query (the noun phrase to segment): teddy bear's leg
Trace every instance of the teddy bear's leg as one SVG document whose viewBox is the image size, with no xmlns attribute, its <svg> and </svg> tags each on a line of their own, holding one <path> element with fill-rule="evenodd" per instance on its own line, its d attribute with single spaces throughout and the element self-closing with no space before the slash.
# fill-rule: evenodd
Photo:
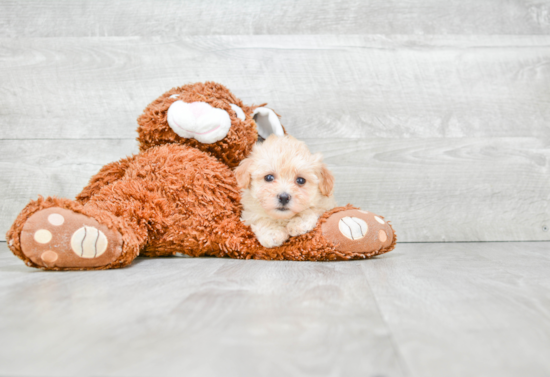
<svg viewBox="0 0 550 377">
<path fill-rule="evenodd" d="M 76 197 L 76 199 L 79 203 L 84 204 L 104 187 L 122 178 L 131 164 L 137 157 L 134 155 L 106 165 L 101 168 L 100 171 L 91 178 L 88 184 Z"/>
<path fill-rule="evenodd" d="M 110 213 L 93 208 L 85 208 L 80 204 L 71 200 L 47 197 L 39 199 L 28 204 L 19 215 L 7 234 L 8 245 L 15 254 L 26 262 L 29 266 L 52 270 L 73 270 L 102 269 L 123 267 L 131 262 L 138 254 L 140 245 L 133 229 L 122 220 Z"/>
<path fill-rule="evenodd" d="M 257 241 L 252 244 L 250 239 L 254 234 L 246 236 L 246 232 L 241 232 L 240 240 L 248 242 L 243 256 L 232 256 L 257 259 L 326 261 L 331 260 L 339 260 L 362 259 L 371 257 L 391 251 L 395 247 L 396 236 L 390 224 L 381 216 L 349 205 L 342 207 L 337 207 L 327 212 L 320 217 L 315 228 L 309 232 L 298 236 L 292 237 L 281 246 L 273 248 L 264 248 Z"/>
<path fill-rule="evenodd" d="M 397 238 L 391 224 L 381 216 L 376 214 L 349 206 L 349 208 L 328 214 L 322 218 L 321 230 L 324 238 L 334 244 L 335 254 L 339 259 L 354 259 L 370 257 L 391 251 L 395 246 Z"/>
</svg>

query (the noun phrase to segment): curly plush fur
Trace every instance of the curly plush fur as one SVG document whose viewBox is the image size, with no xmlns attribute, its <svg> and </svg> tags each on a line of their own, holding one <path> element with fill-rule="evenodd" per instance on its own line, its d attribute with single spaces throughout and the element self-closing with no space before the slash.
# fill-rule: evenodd
<svg viewBox="0 0 550 377">
<path fill-rule="evenodd" d="M 187 85 L 168 91 L 148 106 L 138 120 L 140 153 L 105 166 L 94 176 L 74 201 L 50 197 L 31 201 L 18 216 L 7 234 L 8 245 L 13 252 L 30 266 L 52 270 L 97 269 L 117 268 L 129 265 L 138 254 L 145 256 L 165 256 L 183 253 L 192 256 L 212 256 L 245 259 L 328 260 L 358 259 L 390 251 L 396 245 L 392 230 L 385 230 L 392 236 L 388 243 L 371 250 L 339 250 L 337 241 L 328 237 L 322 226 L 332 214 L 354 208 L 350 206 L 336 208 L 323 215 L 315 229 L 309 233 L 292 238 L 280 247 L 267 249 L 260 245 L 251 229 L 240 221 L 241 209 L 239 189 L 232 169 L 249 154 L 257 139 L 257 132 L 252 113 L 256 106 L 246 106 L 223 86 L 212 82 Z M 26 222 L 37 212 L 50 207 L 64 208 L 89 217 L 121 234 L 123 243 L 120 255 L 108 264 L 94 267 L 68 266 L 45 266 L 32 261 L 20 240 Z M 174 99 L 169 97 L 176 92 L 185 102 L 202 101 L 230 113 L 232 126 L 229 133 L 224 139 L 212 144 L 202 144 L 195 140 L 179 138 L 167 124 L 166 111 Z M 240 106 L 246 114 L 246 120 L 239 119 L 231 109 L 230 103 Z"/>
<path fill-rule="evenodd" d="M 250 152 L 257 139 L 257 131 L 255 123 L 251 116 L 253 110 L 259 106 L 246 106 L 224 86 L 213 82 L 206 82 L 186 85 L 172 89 L 151 103 L 138 119 L 138 129 L 140 148 L 142 152 L 152 147 L 172 143 L 187 145 L 214 156 L 231 168 L 236 167 Z M 167 111 L 170 105 L 178 99 L 188 103 L 199 101 L 208 103 L 212 106 L 227 111 L 230 116 L 232 125 L 228 134 L 224 139 L 212 144 L 203 144 L 196 140 L 182 138 L 172 131 L 167 122 Z M 244 121 L 238 118 L 229 105 L 234 104 L 240 107 L 248 115 Z M 179 98 L 169 98 L 174 94 L 179 94 Z"/>
</svg>

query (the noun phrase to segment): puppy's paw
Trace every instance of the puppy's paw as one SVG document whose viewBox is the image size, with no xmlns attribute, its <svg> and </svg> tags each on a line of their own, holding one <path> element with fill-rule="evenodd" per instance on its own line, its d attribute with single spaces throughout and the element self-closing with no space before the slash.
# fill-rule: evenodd
<svg viewBox="0 0 550 377">
<path fill-rule="evenodd" d="M 256 234 L 259 242 L 263 246 L 267 248 L 271 248 L 279 246 L 283 244 L 289 237 L 288 232 L 283 228 L 278 228 L 276 229 L 263 229 L 261 234 Z"/>
<path fill-rule="evenodd" d="M 296 217 L 291 220 L 287 225 L 287 229 L 290 236 L 296 236 L 304 234 L 314 229 L 317 223 L 319 217 L 315 215 L 312 215 L 304 217 Z"/>
</svg>

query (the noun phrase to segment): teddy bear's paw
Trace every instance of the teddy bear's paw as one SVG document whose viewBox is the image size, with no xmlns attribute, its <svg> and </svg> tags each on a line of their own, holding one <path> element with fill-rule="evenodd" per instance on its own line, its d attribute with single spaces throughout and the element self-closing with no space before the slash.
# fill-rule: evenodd
<svg viewBox="0 0 550 377">
<path fill-rule="evenodd" d="M 314 229 L 318 221 L 319 216 L 315 215 L 316 214 L 312 214 L 307 216 L 301 217 L 295 217 L 288 223 L 286 227 L 290 236 L 296 236 L 304 234 Z"/>
<path fill-rule="evenodd" d="M 335 249 L 343 253 L 356 255 L 359 254 L 364 257 L 368 257 L 384 253 L 392 250 L 395 244 L 395 235 L 392 227 L 383 217 L 370 212 L 356 209 L 352 209 L 333 213 L 322 226 L 323 236 L 335 245 Z"/>
<path fill-rule="evenodd" d="M 26 222 L 20 236 L 22 252 L 33 262 L 37 265 L 44 268 L 87 268 L 104 266 L 116 260 L 122 254 L 122 236 L 116 231 L 110 229 L 91 217 L 62 208 L 56 207 L 51 207 L 34 213 Z"/>
<path fill-rule="evenodd" d="M 280 246 L 289 238 L 289 235 L 285 228 L 279 228 L 269 229 L 263 228 L 261 234 L 257 234 L 257 238 L 261 245 L 267 248 L 271 248 L 275 247 Z"/>
</svg>

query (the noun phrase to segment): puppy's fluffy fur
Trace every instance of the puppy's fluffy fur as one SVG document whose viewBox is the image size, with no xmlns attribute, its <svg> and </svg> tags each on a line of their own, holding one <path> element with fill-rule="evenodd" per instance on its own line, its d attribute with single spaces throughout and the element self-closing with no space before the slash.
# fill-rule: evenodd
<svg viewBox="0 0 550 377">
<path fill-rule="evenodd" d="M 250 156 L 241 162 L 235 172 L 238 184 L 242 191 L 242 219 L 253 231 L 262 245 L 269 248 L 281 245 L 290 237 L 306 233 L 315 227 L 321 214 L 336 206 L 333 194 L 334 177 L 323 162 L 321 153 L 311 154 L 306 145 L 290 136 L 279 137 L 272 135 L 260 144 L 256 144 Z"/>
</svg>

